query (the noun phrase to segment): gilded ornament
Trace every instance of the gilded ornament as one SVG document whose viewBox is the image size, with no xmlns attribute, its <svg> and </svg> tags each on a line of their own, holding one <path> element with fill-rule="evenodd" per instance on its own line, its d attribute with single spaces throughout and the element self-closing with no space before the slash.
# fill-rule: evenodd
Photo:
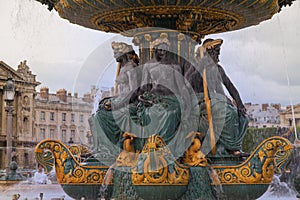
<svg viewBox="0 0 300 200">
<path fill-rule="evenodd" d="M 188 185 L 189 173 L 187 169 L 180 166 L 161 137 L 157 135 L 151 135 L 148 139 L 142 151 L 139 155 L 136 165 L 132 169 L 132 181 L 133 185 Z"/>
<path fill-rule="evenodd" d="M 61 0 L 59 1 L 63 8 L 70 8 L 70 4 L 69 4 L 68 0 Z"/>
<path fill-rule="evenodd" d="M 103 166 L 90 166 L 82 165 L 79 161 L 72 153 L 69 148 L 57 140 L 53 140 L 49 139 L 50 140 L 44 140 L 40 142 L 37 146 L 35 150 L 35 155 L 38 163 L 42 165 L 46 169 L 45 172 L 47 173 L 51 171 L 53 166 L 55 166 L 57 180 L 59 184 L 78 184 L 82 183 L 95 184 L 102 184 L 104 178 L 109 167 Z M 85 149 L 85 147 L 74 147 L 70 148 L 76 153 L 78 153 L 78 149 Z M 110 179 L 109 184 L 113 183 L 113 179 Z"/>
<path fill-rule="evenodd" d="M 192 132 L 188 134 L 187 138 L 192 137 L 193 137 L 193 140 L 191 145 L 185 152 L 183 158 L 183 163 L 192 166 L 199 166 L 203 167 L 208 165 L 208 162 L 204 155 L 201 151 L 201 142 L 200 137 L 203 135 L 199 132 Z"/>
<path fill-rule="evenodd" d="M 185 39 L 185 35 L 181 33 L 179 33 L 178 36 L 177 36 L 179 41 L 181 41 Z"/>
<path fill-rule="evenodd" d="M 151 35 L 149 34 L 145 34 L 144 37 L 146 41 L 150 42 L 151 40 Z"/>
<path fill-rule="evenodd" d="M 293 147 L 291 143 L 286 139 L 281 137 L 276 136 L 267 139 L 260 144 L 254 151 L 244 162 L 239 165 L 235 166 L 213 166 L 217 173 L 222 184 L 270 184 L 276 171 L 281 171 L 281 168 L 285 168 L 290 158 L 292 151 Z"/>
</svg>

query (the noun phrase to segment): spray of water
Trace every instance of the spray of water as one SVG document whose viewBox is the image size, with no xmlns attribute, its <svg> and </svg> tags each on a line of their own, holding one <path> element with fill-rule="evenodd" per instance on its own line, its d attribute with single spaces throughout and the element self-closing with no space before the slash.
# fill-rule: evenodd
<svg viewBox="0 0 300 200">
<path fill-rule="evenodd" d="M 108 190 L 108 186 L 112 180 L 113 176 L 114 169 L 115 165 L 113 165 L 115 164 L 111 165 L 104 177 L 102 183 L 100 187 L 98 198 L 99 200 L 105 198 L 106 198 Z"/>
<path fill-rule="evenodd" d="M 276 199 L 281 200 L 295 200 L 297 199 L 296 196 L 297 193 L 285 182 L 283 182 L 280 180 L 280 176 L 275 175 L 271 184 L 265 194 L 258 199 L 256 200 L 272 200 Z"/>
<path fill-rule="evenodd" d="M 294 106 L 292 96 L 291 97 L 292 92 L 290 87 L 290 83 L 289 72 L 286 60 L 286 50 L 284 41 L 283 36 L 282 34 L 284 30 L 280 30 L 279 32 L 281 33 L 282 40 L 282 47 L 284 63 L 284 66 L 286 74 L 288 90 L 290 102 L 292 113 L 292 121 L 294 129 L 295 138 L 296 142 L 298 139 L 296 127 L 295 117 L 294 112 Z M 282 26 L 281 25 L 280 18 L 277 16 L 278 21 L 280 29 L 281 29 Z"/>
</svg>

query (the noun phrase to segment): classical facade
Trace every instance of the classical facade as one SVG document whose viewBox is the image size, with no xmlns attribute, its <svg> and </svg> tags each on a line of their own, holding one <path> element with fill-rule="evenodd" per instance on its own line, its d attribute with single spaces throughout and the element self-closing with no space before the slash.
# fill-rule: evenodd
<svg viewBox="0 0 300 200">
<path fill-rule="evenodd" d="M 73 143 L 88 144 L 88 140 L 91 136 L 89 128 L 88 119 L 91 115 L 93 108 L 93 100 L 96 93 L 95 87 L 92 88 L 90 93 L 85 94 L 84 97 L 80 97 L 75 93 L 73 96 L 64 89 L 60 89 L 54 94 L 49 93 L 48 87 L 42 87 L 38 93 L 36 88 L 40 83 L 36 80 L 36 76 L 31 73 L 26 61 L 20 63 L 17 70 L 15 70 L 0 60 L 0 62 L 0 148 L 0 169 L 4 169 L 6 165 L 7 127 L 7 121 L 6 103 L 4 99 L 4 93 L 3 88 L 6 83 L 8 77 L 13 78 L 16 89 L 15 97 L 13 103 L 12 132 L 12 160 L 16 160 L 20 168 L 35 168 L 36 162 L 34 156 L 34 149 L 40 140 L 51 138 L 61 140 L 67 144 Z"/>
<path fill-rule="evenodd" d="M 28 166 L 32 166 L 34 163 L 34 148 L 37 143 L 37 139 L 33 130 L 35 118 L 34 117 L 34 100 L 36 96 L 36 88 L 40 83 L 36 81 L 36 75 L 33 75 L 26 63 L 26 61 L 20 63 L 16 71 L 1 60 L 0 62 L 0 110 L 1 108 L 0 117 L 0 168 L 3 169 L 6 163 L 6 150 L 7 132 L 8 128 L 7 125 L 7 121 L 6 103 L 3 95 L 4 93 L 3 88 L 6 83 L 7 78 L 12 78 L 15 85 L 16 91 L 13 103 L 12 124 L 12 159 L 18 162 L 20 167 Z"/>
<path fill-rule="evenodd" d="M 247 113 L 249 117 L 249 127 L 275 127 L 280 125 L 280 120 L 279 113 L 281 109 L 281 105 L 279 104 L 270 104 L 266 103 L 262 104 L 256 104 L 246 103 L 245 106 L 247 109 Z"/>
<path fill-rule="evenodd" d="M 300 104 L 297 104 L 293 106 L 293 110 L 292 111 L 292 107 L 290 106 L 287 107 L 286 110 L 280 112 L 280 125 L 283 127 L 289 127 L 293 126 L 293 117 L 295 118 L 295 122 L 296 126 L 300 126 Z M 294 113 L 292 112 L 293 111 L 294 111 Z"/>
<path fill-rule="evenodd" d="M 89 129 L 88 119 L 91 115 L 93 108 L 93 96 L 94 92 L 93 90 L 89 93 L 85 94 L 83 98 L 79 98 L 76 92 L 73 96 L 64 89 L 61 89 L 56 92 L 56 94 L 49 94 L 49 89 L 46 87 L 42 87 L 37 95 L 35 99 L 35 115 L 34 132 L 39 141 L 45 139 L 56 139 L 60 140 L 65 143 L 73 143 L 88 144 L 88 139 L 90 128 Z"/>
</svg>

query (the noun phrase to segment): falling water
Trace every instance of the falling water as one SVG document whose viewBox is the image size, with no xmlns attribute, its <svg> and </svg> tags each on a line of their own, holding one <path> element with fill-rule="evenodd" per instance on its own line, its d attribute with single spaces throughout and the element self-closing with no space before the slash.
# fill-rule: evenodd
<svg viewBox="0 0 300 200">
<path fill-rule="evenodd" d="M 294 112 L 294 106 L 291 94 L 292 94 L 290 86 L 290 82 L 288 66 L 286 60 L 284 63 L 284 65 L 286 74 L 288 90 L 290 102 L 292 114 L 292 119 L 294 130 L 295 138 L 296 142 L 298 139 L 296 125 L 295 117 Z M 284 41 L 283 36 L 282 34 L 284 30 L 282 30 L 280 31 L 282 39 L 282 44 L 283 48 L 282 49 L 283 57 L 284 61 L 286 58 L 286 50 Z M 278 17 L 277 17 L 280 29 L 282 27 L 281 24 L 280 18 Z"/>
<path fill-rule="evenodd" d="M 275 175 L 273 178 L 273 180 L 267 191 L 259 198 L 256 200 L 275 200 L 273 199 L 282 200 L 297 200 L 297 196 L 296 198 L 297 192 L 289 186 L 286 182 L 282 182 L 280 179 L 280 176 Z"/>
<path fill-rule="evenodd" d="M 219 180 L 217 172 L 213 169 L 211 165 L 209 165 L 208 164 L 207 169 L 209 173 L 210 178 L 213 184 L 215 184 L 215 186 L 216 196 L 219 198 L 217 199 L 224 197 L 222 196 L 223 192 L 222 185 L 220 179 Z"/>
<path fill-rule="evenodd" d="M 295 140 L 298 140 L 296 125 L 295 119 L 294 108 L 294 107 L 291 95 L 290 86 L 290 82 L 289 77 L 287 72 L 287 79 L 289 91 L 289 95 L 291 108 L 292 112 L 292 119 L 294 130 Z"/>
<path fill-rule="evenodd" d="M 104 198 L 105 200 L 108 194 L 108 186 L 111 181 L 113 177 L 114 169 L 115 165 L 113 165 L 115 164 L 111 165 L 107 171 L 107 173 L 106 173 L 104 178 L 103 179 L 102 184 L 101 184 L 99 192 L 98 197 L 99 200 Z"/>
</svg>

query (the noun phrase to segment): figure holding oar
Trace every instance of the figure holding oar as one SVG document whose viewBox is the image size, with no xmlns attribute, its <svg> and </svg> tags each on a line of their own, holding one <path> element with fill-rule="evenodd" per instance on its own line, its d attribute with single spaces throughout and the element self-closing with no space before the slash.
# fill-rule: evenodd
<svg viewBox="0 0 300 200">
<path fill-rule="evenodd" d="M 204 148 L 209 145 L 209 149 L 213 155 L 216 153 L 216 149 L 215 145 L 217 145 L 219 154 L 224 154 L 228 153 L 237 156 L 245 156 L 245 154 L 241 151 L 243 138 L 248 124 L 248 120 L 246 116 L 246 110 L 244 106 L 237 90 L 219 63 L 220 48 L 224 40 L 219 39 L 215 40 L 211 39 L 206 39 L 202 46 L 197 49 L 195 60 L 195 68 L 193 72 L 189 72 L 187 78 L 198 94 L 200 106 L 200 110 L 199 131 L 204 134 L 208 131 L 207 137 L 209 142 L 203 144 Z M 225 94 L 222 86 L 224 85 L 235 102 L 237 106 L 234 105 Z M 203 150 L 203 151 L 208 153 L 207 151 Z"/>
</svg>

